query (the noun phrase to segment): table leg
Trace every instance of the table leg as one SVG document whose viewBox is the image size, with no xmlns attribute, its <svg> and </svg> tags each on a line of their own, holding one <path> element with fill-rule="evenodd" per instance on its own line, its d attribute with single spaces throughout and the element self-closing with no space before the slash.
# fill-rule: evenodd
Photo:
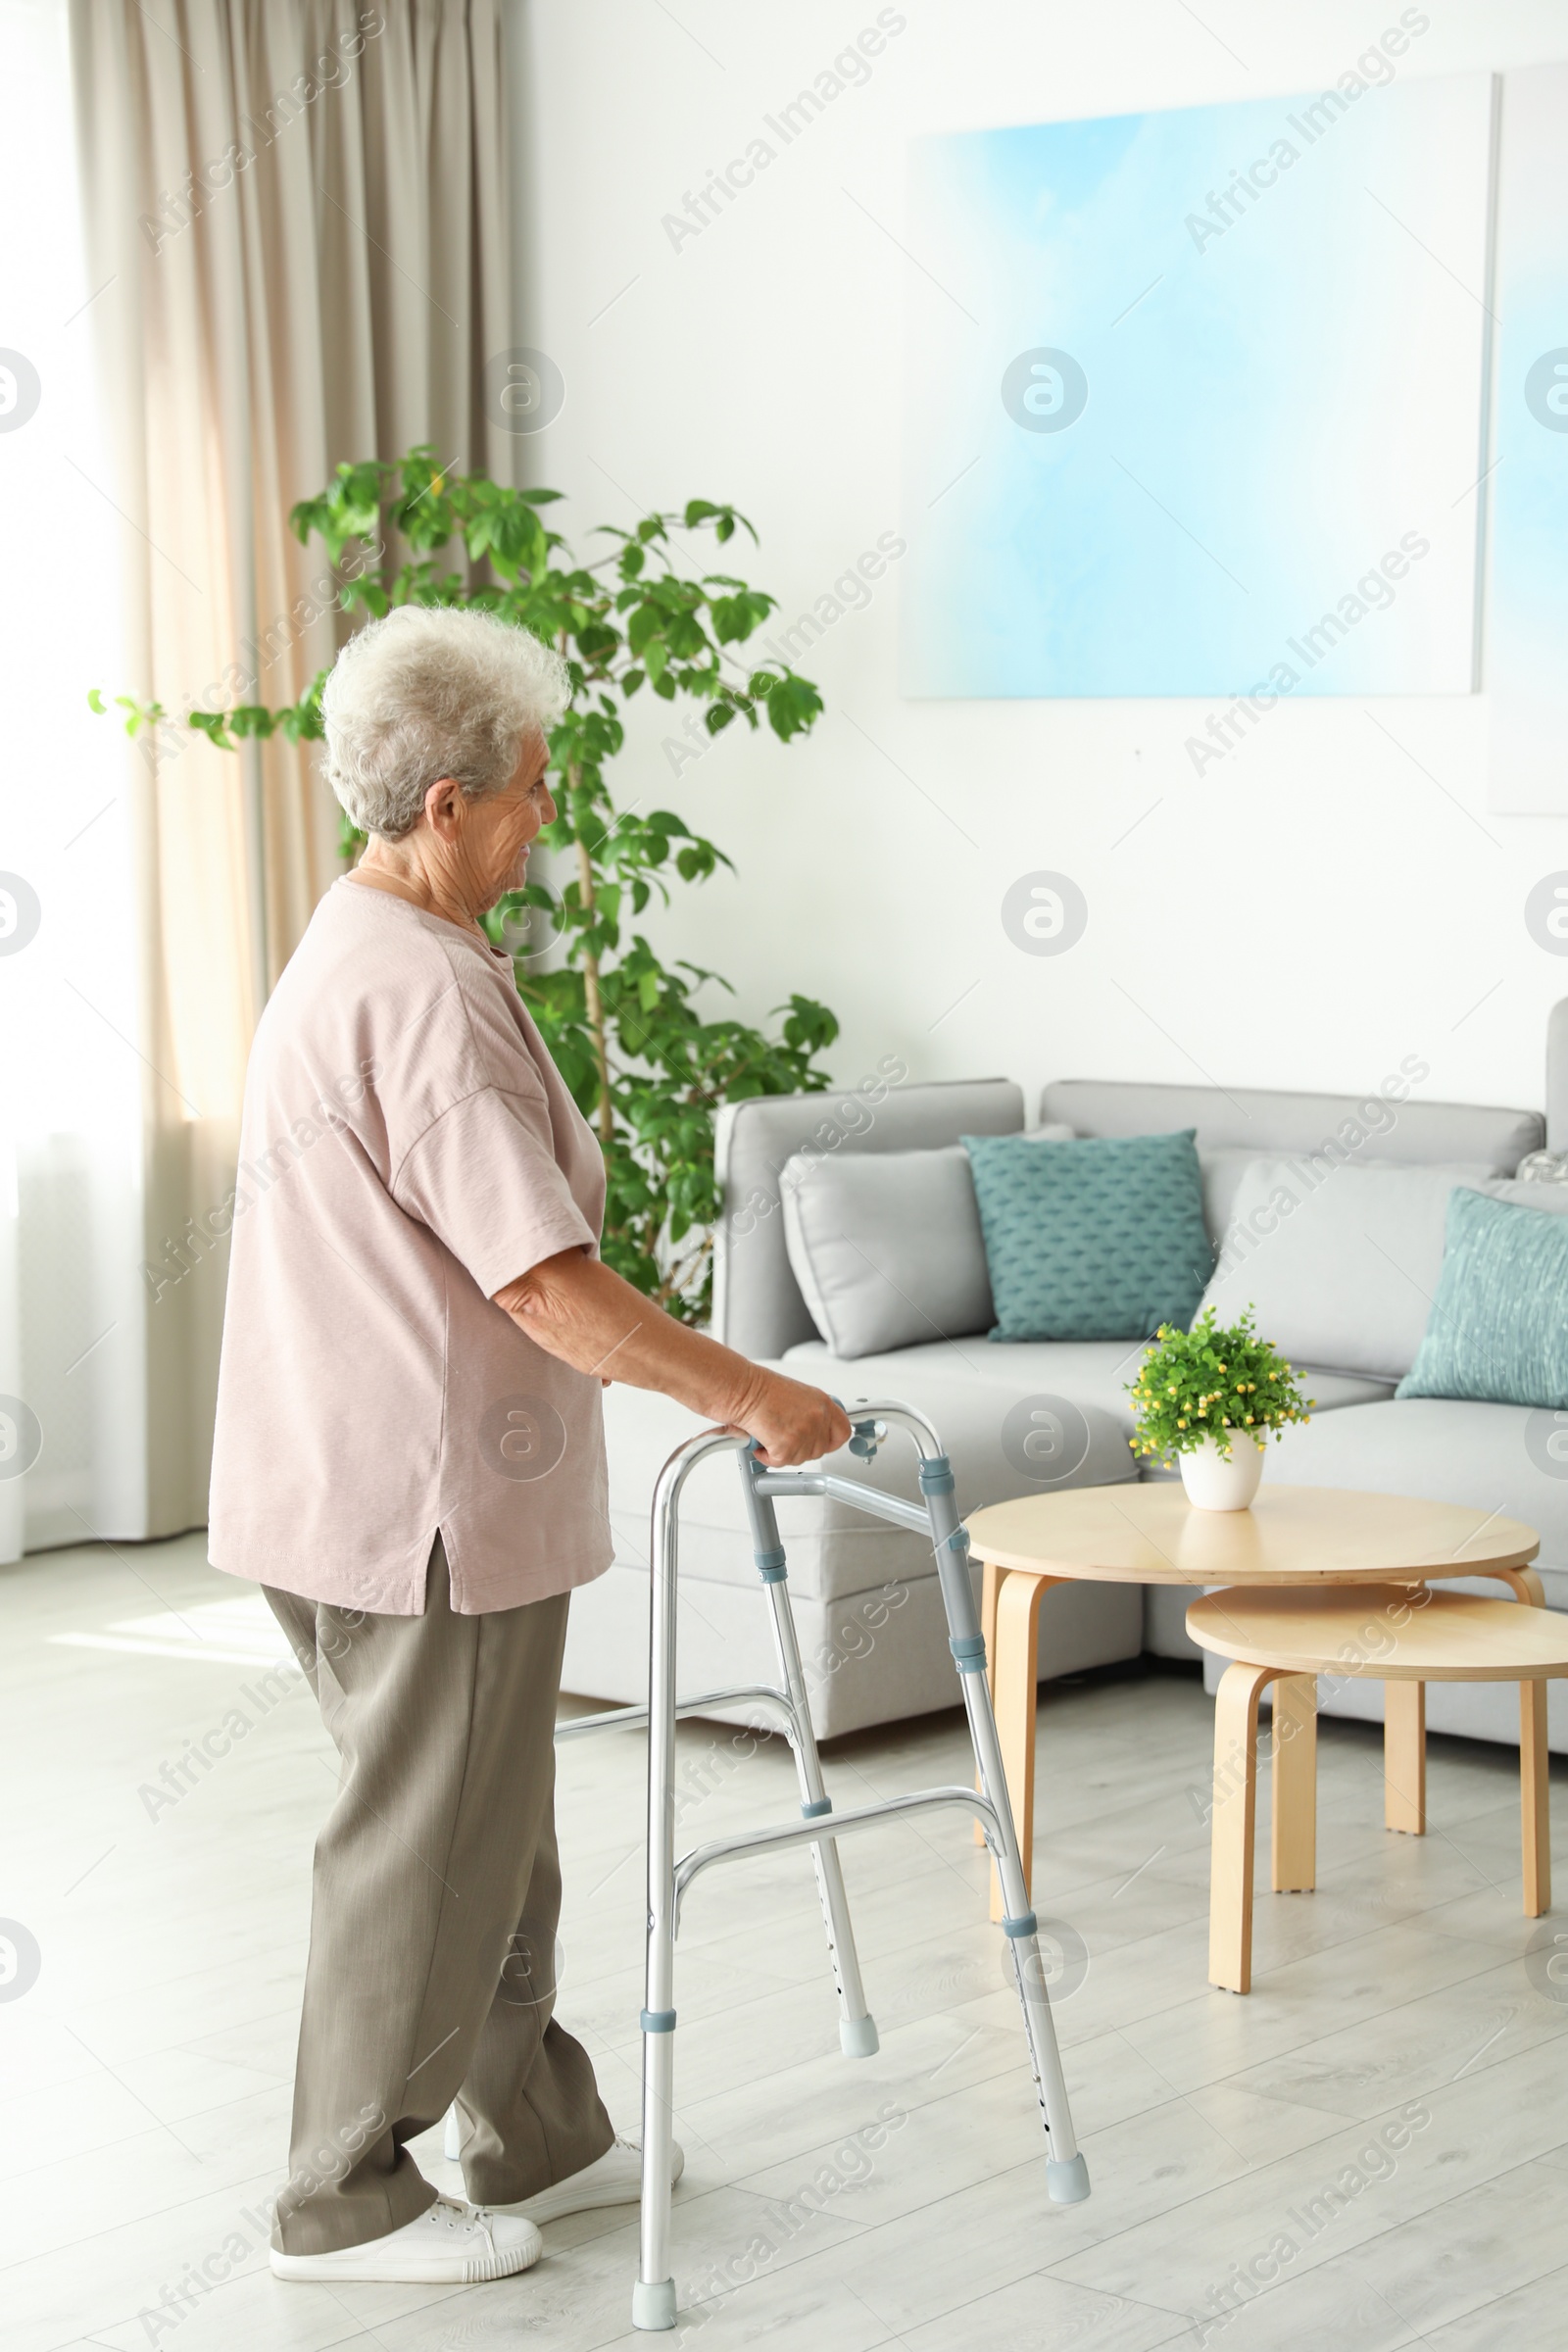
<svg viewBox="0 0 1568 2352">
<path fill-rule="evenodd" d="M 1388 1830 L 1417 1836 L 1426 1831 L 1425 1684 L 1402 1680 L 1385 1682 L 1385 1820 Z"/>
<path fill-rule="evenodd" d="M 1250 1991 L 1251 1947 L 1258 1698 L 1262 1689 L 1273 1677 L 1273 1669 L 1238 1662 L 1228 1665 L 1216 1693 L 1212 1822 L 1209 1951 L 1209 1982 L 1241 1994 Z"/>
<path fill-rule="evenodd" d="M 1020 1848 L 1026 1891 L 1032 1883 L 1039 1609 L 1044 1592 L 1062 1579 L 1014 1571 L 1008 1573 L 999 1590 L 995 1645 L 995 1705 L 1002 1757 Z M 999 1877 L 993 1863 L 991 1878 L 991 1917 L 1001 1920 L 1006 1914 Z"/>
<path fill-rule="evenodd" d="M 1006 1572 L 994 1563 L 983 1562 L 980 1626 L 986 1646 L 986 1674 L 994 1709 L 996 1702 L 996 1635 L 998 1598 L 1001 1583 Z M 973 1826 L 974 1842 L 984 1845 L 985 1840 L 983 1823 L 977 1816 Z M 977 1790 L 980 1785 L 978 1769 L 974 1780 Z M 1026 1875 L 1029 1864 L 1025 1858 Z"/>
<path fill-rule="evenodd" d="M 1278 1677 L 1273 1688 L 1272 1883 L 1276 1891 L 1309 1891 L 1315 1887 L 1315 1838 L 1317 1687 L 1315 1676 Z"/>
<path fill-rule="evenodd" d="M 987 1644 L 987 1677 L 995 1702 L 995 1642 L 998 1600 L 1001 1583 L 1006 1571 L 990 1561 L 983 1563 L 981 1609 L 981 1630 Z"/>
<path fill-rule="evenodd" d="M 1543 1681 L 1520 1684 L 1520 1750 L 1523 1884 L 1523 1906 L 1526 1917 L 1540 1917 L 1551 1907 L 1547 1729 L 1547 1684 Z M 1527 1605 L 1544 1607 L 1544 1596 L 1539 1574 L 1530 1567 L 1487 1572 L 1510 1587 L 1515 1598 Z"/>
<path fill-rule="evenodd" d="M 1425 1688 L 1420 1683 L 1393 1682 L 1385 1684 L 1385 1819 L 1388 1830 L 1416 1837 L 1426 1833 L 1426 1755 Z M 1505 1584 L 1515 1598 L 1527 1605 L 1544 1606 L 1544 1593 L 1538 1574 L 1529 1567 L 1487 1571 L 1488 1576 Z M 1522 1711 L 1522 1733 L 1531 1739 Z M 1531 1704 L 1522 1695 L 1522 1709 Z"/>
<path fill-rule="evenodd" d="M 1520 1684 L 1520 1754 L 1524 1914 L 1530 1918 L 1540 1917 L 1551 1907 L 1551 1880 L 1547 1725 L 1547 1695 L 1549 1685 L 1545 1680 L 1531 1680 Z"/>
</svg>

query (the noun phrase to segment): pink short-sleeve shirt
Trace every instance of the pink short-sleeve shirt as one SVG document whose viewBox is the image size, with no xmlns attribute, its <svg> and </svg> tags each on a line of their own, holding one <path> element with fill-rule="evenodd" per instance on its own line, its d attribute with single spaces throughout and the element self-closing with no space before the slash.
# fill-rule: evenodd
<svg viewBox="0 0 1568 2352">
<path fill-rule="evenodd" d="M 213 1457 L 209 1553 L 216 1567 L 315 1599 L 395 1615 L 423 1611 L 426 1562 L 440 1531 L 457 1611 L 482 1614 L 558 1593 L 599 1575 L 612 1562 L 600 1382 L 539 1349 L 492 1300 L 497 1290 L 570 1246 L 597 1249 L 605 1196 L 604 1158 L 516 993 L 510 957 L 395 896 L 344 877 L 325 896 L 260 1020 L 247 1074 Z"/>
</svg>

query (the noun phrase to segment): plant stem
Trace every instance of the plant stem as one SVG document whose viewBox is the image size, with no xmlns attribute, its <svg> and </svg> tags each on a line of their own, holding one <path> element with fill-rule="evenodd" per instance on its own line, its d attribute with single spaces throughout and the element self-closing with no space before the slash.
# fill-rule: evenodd
<svg viewBox="0 0 1568 2352">
<path fill-rule="evenodd" d="M 613 1142 L 613 1111 L 610 1086 L 607 1041 L 600 989 L 600 973 L 598 956 L 585 947 L 582 959 L 587 1022 L 593 1042 L 600 1082 L 598 1126 L 601 1142 L 608 1149 Z M 587 844 L 579 834 L 576 841 L 581 904 L 591 919 L 596 904 L 592 861 Z M 568 772 L 573 793 L 579 780 L 575 767 Z"/>
</svg>

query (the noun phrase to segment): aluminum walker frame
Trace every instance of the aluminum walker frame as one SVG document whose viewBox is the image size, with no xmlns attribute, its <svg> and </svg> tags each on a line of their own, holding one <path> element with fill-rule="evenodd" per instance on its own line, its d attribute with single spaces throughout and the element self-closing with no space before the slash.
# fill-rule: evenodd
<svg viewBox="0 0 1568 2352">
<path fill-rule="evenodd" d="M 722 1428 L 701 1433 L 672 1452 L 660 1475 L 653 1503 L 650 1697 L 648 1703 L 561 1724 L 557 1740 L 640 1724 L 649 1726 L 647 1974 L 645 1994 L 641 2245 L 631 2321 L 640 2329 L 669 2329 L 676 2324 L 676 2293 L 670 2266 L 675 1938 L 683 1893 L 702 1871 L 744 1854 L 803 1843 L 811 1848 L 839 2002 L 841 2045 L 849 2056 L 870 2056 L 879 2045 L 865 2002 L 836 1838 L 925 1808 L 955 1808 L 976 1814 L 1000 1875 L 1007 1914 L 1001 1924 L 1012 1960 L 1036 2090 L 1048 2138 L 1047 2193 L 1054 2203 L 1076 2203 L 1091 2193 L 1086 2160 L 1077 2147 L 999 1745 L 967 1560 L 968 1538 L 958 1519 L 951 1465 L 924 1416 L 900 1402 L 856 1403 L 851 1451 L 870 1460 L 892 1427 L 912 1439 L 919 1458 L 920 1506 L 832 1472 L 767 1470 L 745 1435 Z M 821 1495 L 930 1537 L 979 1778 L 979 1789 L 939 1786 L 837 1813 L 824 1789 L 773 1499 L 792 1494 Z M 759 1575 L 768 1594 L 783 1688 L 747 1687 L 676 1697 L 676 1616 L 679 1500 L 686 1478 L 698 1462 L 726 1447 L 738 1453 Z M 711 1839 L 678 1858 L 673 1847 L 676 1719 L 740 1703 L 775 1714 L 795 1753 L 803 1820 Z"/>
</svg>

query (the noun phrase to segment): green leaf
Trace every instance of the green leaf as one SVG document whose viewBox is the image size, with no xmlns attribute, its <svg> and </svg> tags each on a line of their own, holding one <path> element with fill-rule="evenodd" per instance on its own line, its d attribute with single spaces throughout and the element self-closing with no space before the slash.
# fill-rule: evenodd
<svg viewBox="0 0 1568 2352">
<path fill-rule="evenodd" d="M 627 649 L 634 658 L 642 657 L 651 640 L 657 637 L 662 626 L 664 617 L 657 603 L 647 599 L 636 606 L 626 630 Z"/>
<path fill-rule="evenodd" d="M 744 595 L 710 600 L 710 610 L 715 636 L 720 643 L 736 642 L 751 634 L 758 621 L 750 598 Z"/>
<path fill-rule="evenodd" d="M 808 729 L 824 707 L 814 684 L 787 670 L 765 697 L 769 724 L 782 743 Z"/>
<path fill-rule="evenodd" d="M 621 642 L 619 631 L 600 621 L 591 621 L 577 632 L 577 647 L 586 661 L 595 662 L 617 651 Z"/>
<path fill-rule="evenodd" d="M 688 660 L 708 651 L 709 640 L 701 624 L 692 613 L 682 612 L 671 614 L 665 625 L 665 636 L 672 654 Z"/>
</svg>

